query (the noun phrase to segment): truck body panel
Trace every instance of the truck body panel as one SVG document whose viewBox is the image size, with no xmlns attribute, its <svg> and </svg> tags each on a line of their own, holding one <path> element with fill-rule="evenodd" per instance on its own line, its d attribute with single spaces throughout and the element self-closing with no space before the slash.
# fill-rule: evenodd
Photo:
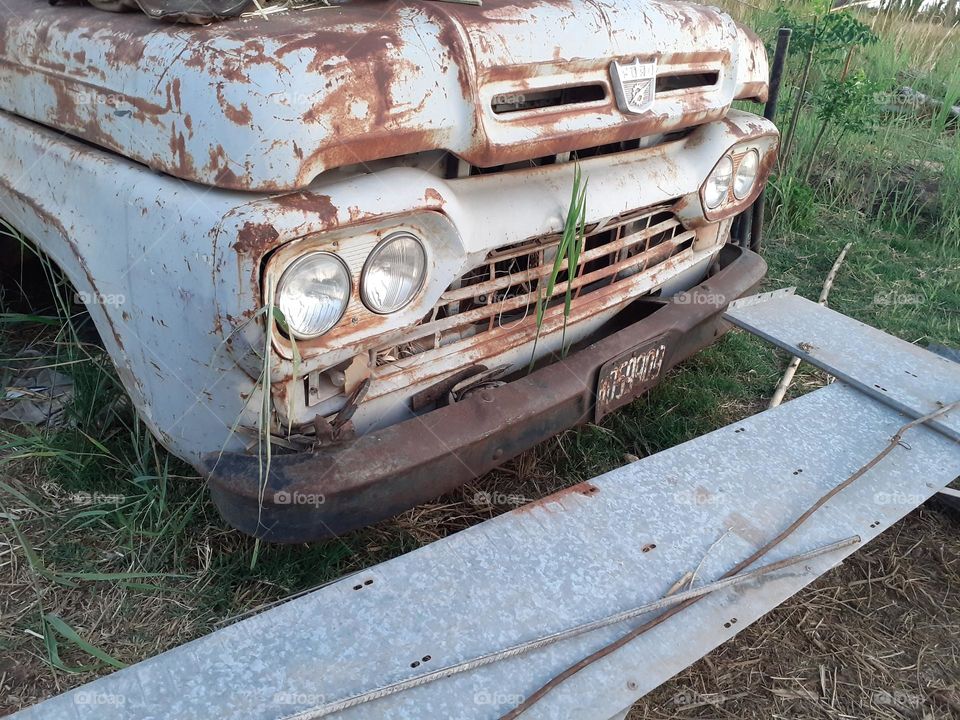
<svg viewBox="0 0 960 720">
<path fill-rule="evenodd" d="M 297 541 L 370 522 L 468 479 L 457 471 L 436 482 L 430 473 L 448 461 L 480 473 L 565 427 L 601 417 L 659 381 L 664 371 L 720 335 L 722 307 L 758 283 L 763 261 L 724 254 L 733 219 L 758 197 L 776 156 L 778 133 L 772 122 L 731 107 L 733 100 L 767 95 L 767 59 L 760 39 L 716 9 L 659 0 L 610 5 L 582 0 L 491 0 L 480 7 L 444 3 L 384 4 L 365 0 L 198 26 L 171 25 L 143 16 L 11 0 L 15 11 L 0 18 L 0 213 L 63 269 L 95 323 L 137 411 L 162 445 L 213 479 L 214 499 L 235 526 L 274 540 Z M 343 310 L 325 334 L 296 338 L 276 316 L 275 303 L 285 272 L 302 258 L 333 255 L 343 272 Z M 390 237 L 413 235 L 424 254 L 423 276 L 409 301 L 389 313 L 370 308 L 362 293 L 369 261 Z M 498 423 L 512 440 L 470 435 L 492 417 L 473 398 L 478 391 L 517 388 L 530 369 L 556 387 L 557 414 L 542 413 L 532 401 Z M 262 474 L 276 493 L 295 481 L 299 488 L 341 499 L 302 517 L 280 506 L 269 532 L 260 527 Z M 588 187 L 575 269 L 556 262 L 578 176 Z M 441 431 L 448 415 L 458 424 L 438 440 L 450 457 L 436 458 L 429 442 L 406 450 L 412 427 Z M 571 349 L 583 359 L 577 394 L 556 380 Z M 267 444 L 287 456 L 270 470 L 258 465 Z M 706 185 L 722 175 L 720 201 L 706 201 Z M 646 346 L 669 315 L 670 339 Z M 706 292 L 718 272 L 725 277 L 723 298 Z M 698 301 L 676 299 L 691 287 Z M 751 161 L 752 180 L 737 184 Z"/>
</svg>

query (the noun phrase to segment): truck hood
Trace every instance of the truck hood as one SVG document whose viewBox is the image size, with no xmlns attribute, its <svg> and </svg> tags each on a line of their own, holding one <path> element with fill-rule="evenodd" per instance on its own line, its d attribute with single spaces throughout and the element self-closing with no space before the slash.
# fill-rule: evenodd
<svg viewBox="0 0 960 720">
<path fill-rule="evenodd" d="M 276 191 L 305 187 L 323 170 L 434 149 L 448 150 L 471 164 L 487 167 L 694 126 L 724 116 L 734 98 L 764 98 L 768 63 L 761 41 L 718 10 L 681 2 L 654 0 L 486 0 L 482 7 L 433 2 L 403 3 L 361 1 L 195 27 L 159 23 L 139 14 L 110 14 L 79 6 L 49 6 L 36 0 L 10 0 L 0 23 L 0 107 L 114 151 L 185 180 L 239 190 Z M 631 109 L 619 102 L 611 64 L 640 60 L 647 73 L 655 66 L 657 89 L 644 106 Z"/>
</svg>

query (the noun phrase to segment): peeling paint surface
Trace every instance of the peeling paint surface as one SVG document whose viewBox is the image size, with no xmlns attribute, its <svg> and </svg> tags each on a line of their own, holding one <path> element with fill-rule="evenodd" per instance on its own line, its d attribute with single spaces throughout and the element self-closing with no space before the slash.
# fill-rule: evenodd
<svg viewBox="0 0 960 720">
<path fill-rule="evenodd" d="M 0 22 L 0 108 L 60 130 L 183 179 L 230 189 L 272 191 L 306 187 L 323 170 L 442 148 L 477 166 L 487 167 L 626 140 L 721 119 L 735 97 L 761 97 L 765 94 L 766 58 L 760 41 L 718 10 L 683 2 L 644 0 L 613 4 L 584 0 L 489 0 L 481 7 L 435 2 L 410 4 L 360 0 L 306 12 L 280 13 L 269 18 L 235 19 L 201 27 L 161 23 L 137 13 L 109 14 L 78 5 L 49 5 L 31 0 L 11 0 Z M 662 74 L 718 73 L 716 85 L 679 93 L 667 93 L 642 114 L 623 113 L 615 104 L 608 74 L 611 60 L 656 57 Z M 604 98 L 596 102 L 558 105 L 502 115 L 492 111 L 494 98 L 584 87 L 601 86 Z"/>
</svg>

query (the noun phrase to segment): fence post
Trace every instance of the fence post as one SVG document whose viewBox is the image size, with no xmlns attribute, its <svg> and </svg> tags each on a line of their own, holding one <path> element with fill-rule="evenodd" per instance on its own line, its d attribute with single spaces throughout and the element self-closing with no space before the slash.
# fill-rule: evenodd
<svg viewBox="0 0 960 720">
<path fill-rule="evenodd" d="M 790 39 L 792 34 L 792 28 L 783 27 L 779 29 L 776 49 L 772 65 L 768 100 L 764 108 L 763 118 L 773 121 L 776 113 L 785 63 L 789 48 Z M 762 233 L 764 221 L 765 201 L 765 190 L 759 194 L 752 208 L 743 214 L 750 214 L 751 220 L 749 236 L 749 248 L 755 252 L 760 252 L 762 244 Z"/>
</svg>

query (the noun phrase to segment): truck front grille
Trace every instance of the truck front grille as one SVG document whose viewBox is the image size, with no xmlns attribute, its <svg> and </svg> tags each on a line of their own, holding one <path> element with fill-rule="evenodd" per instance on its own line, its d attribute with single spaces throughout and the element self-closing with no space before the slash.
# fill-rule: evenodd
<svg viewBox="0 0 960 720">
<path fill-rule="evenodd" d="M 446 290 L 427 316 L 417 325 L 404 334 L 402 341 L 376 351 L 377 365 L 382 366 L 404 358 L 460 342 L 497 329 L 518 328 L 534 324 L 538 297 L 544 297 L 561 236 L 555 233 L 491 251 L 483 264 L 467 272 Z M 696 233 L 684 229 L 667 204 L 624 214 L 587 227 L 577 269 L 571 274 L 564 259 L 551 297 L 544 305 L 548 309 L 563 305 L 568 285 L 572 288 L 574 303 L 583 302 L 585 298 L 604 289 L 627 283 L 632 276 L 652 269 L 669 259 L 690 251 Z"/>
</svg>

